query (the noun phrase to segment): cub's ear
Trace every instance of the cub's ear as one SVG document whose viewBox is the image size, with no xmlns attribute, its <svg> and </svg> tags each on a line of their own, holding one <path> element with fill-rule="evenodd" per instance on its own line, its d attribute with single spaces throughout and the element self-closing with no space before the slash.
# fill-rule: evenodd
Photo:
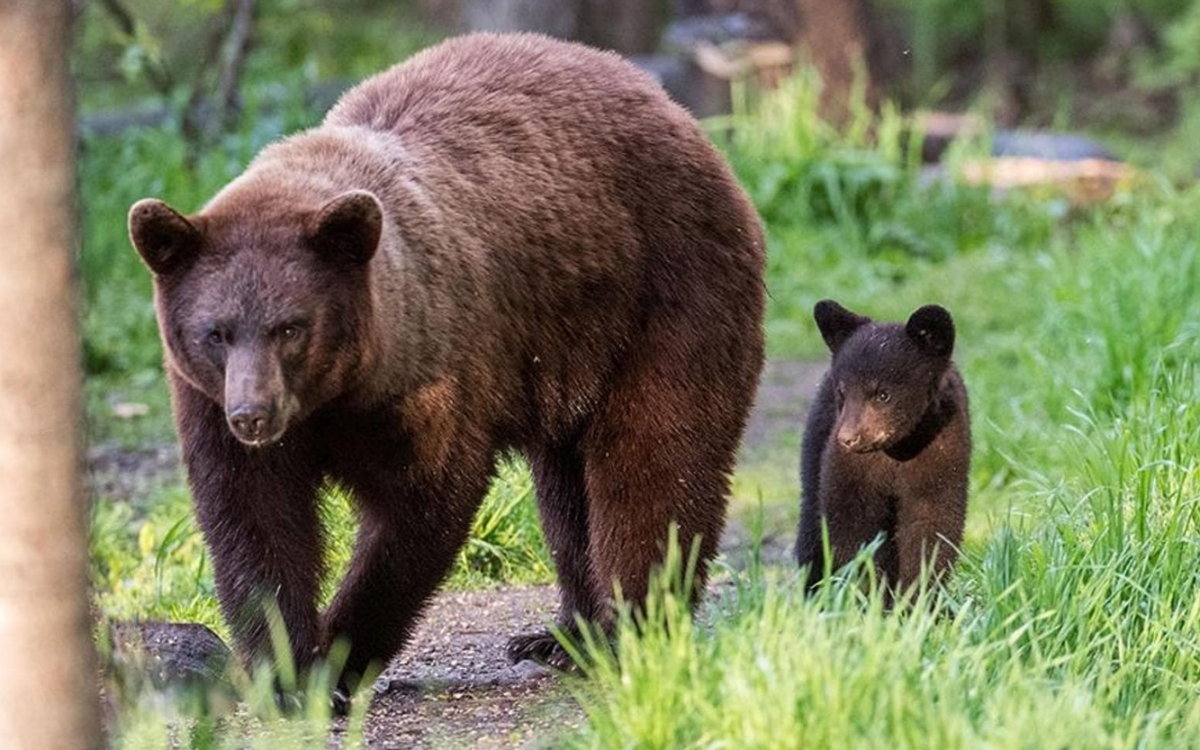
<svg viewBox="0 0 1200 750">
<path fill-rule="evenodd" d="M 371 260 L 378 248 L 383 228 L 383 208 L 374 194 L 364 190 L 351 190 L 331 199 L 315 213 L 309 225 L 306 239 L 310 247 L 321 256 L 333 263 L 355 265 L 363 265 Z"/>
<path fill-rule="evenodd" d="M 128 217 L 128 230 L 131 241 L 145 263 L 155 275 L 162 276 L 172 274 L 188 266 L 199 255 L 202 239 L 199 229 L 188 219 L 160 200 L 147 198 L 139 201 L 131 207 Z"/>
<path fill-rule="evenodd" d="M 813 314 L 823 338 L 831 352 L 836 353 L 849 337 L 860 327 L 871 322 L 870 318 L 853 313 L 832 300 L 824 299 L 815 304 Z"/>
<path fill-rule="evenodd" d="M 950 313 L 939 305 L 926 305 L 915 311 L 906 323 L 906 334 L 915 341 L 919 349 L 934 356 L 949 357 L 953 350 L 955 338 L 955 327 Z"/>
</svg>

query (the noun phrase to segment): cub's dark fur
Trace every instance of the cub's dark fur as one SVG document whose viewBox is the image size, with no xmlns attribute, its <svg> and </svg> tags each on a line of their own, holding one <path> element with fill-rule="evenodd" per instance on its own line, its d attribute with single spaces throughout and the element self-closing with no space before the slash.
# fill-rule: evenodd
<svg viewBox="0 0 1200 750">
<path fill-rule="evenodd" d="M 199 523 L 212 555 L 218 595 L 242 656 L 253 660 L 270 650 L 261 599 L 277 601 L 301 669 L 342 638 L 350 643 L 345 683 L 396 654 L 465 541 L 500 454 L 513 449 L 528 458 L 561 590 L 560 626 L 570 630 L 577 616 L 608 626 L 615 587 L 638 605 L 674 524 L 685 547 L 699 539 L 698 592 L 723 528 L 730 474 L 762 362 L 763 239 L 754 209 L 704 132 L 652 79 L 618 56 L 534 35 L 473 35 L 446 42 L 348 91 L 319 126 L 270 146 L 196 214 L 185 216 L 158 200 L 145 199 L 130 209 L 130 237 L 151 271 L 176 419 Z M 327 610 L 317 611 L 324 556 L 315 492 L 328 477 L 353 491 L 361 526 L 350 569 Z M 567 658 L 544 630 L 511 640 L 510 657 Z"/>
<path fill-rule="evenodd" d="M 881 532 L 885 537 L 875 556 L 876 567 L 894 592 L 903 592 L 919 579 L 924 564 L 937 576 L 947 571 L 956 558 L 965 520 L 971 447 L 967 390 L 951 358 L 956 333 L 950 313 L 935 304 L 919 308 L 905 324 L 878 323 L 853 313 L 828 299 L 816 304 L 813 316 L 833 356 L 831 368 L 821 383 L 807 419 L 802 452 L 802 504 L 797 552 L 800 566 L 810 566 L 810 588 L 822 578 L 825 567 L 822 521 L 826 524 L 834 571 L 849 561 Z"/>
</svg>

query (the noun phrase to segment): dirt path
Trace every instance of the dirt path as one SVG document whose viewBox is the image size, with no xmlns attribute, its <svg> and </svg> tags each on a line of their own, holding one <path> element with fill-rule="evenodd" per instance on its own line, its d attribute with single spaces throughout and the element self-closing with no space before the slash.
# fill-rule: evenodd
<svg viewBox="0 0 1200 750">
<path fill-rule="evenodd" d="M 555 587 L 477 592 L 445 592 L 437 597 L 410 645 L 380 680 L 368 719 L 367 732 L 370 748 L 472 748 L 476 750 L 536 746 L 584 722 L 584 714 L 555 676 L 530 664 L 510 666 L 503 655 L 507 637 L 539 626 L 553 616 L 556 603 Z M 761 460 L 784 435 L 795 435 L 826 365 L 786 360 L 769 362 L 763 373 L 756 405 L 745 434 L 743 461 Z M 736 557 L 749 542 L 749 533 L 732 519 L 722 542 L 723 553 Z M 788 555 L 791 539 L 764 552 L 769 559 Z"/>
<path fill-rule="evenodd" d="M 369 747 L 377 750 L 409 748 L 489 750 L 493 748 L 538 747 L 584 723 L 583 713 L 557 677 L 532 664 L 508 665 L 504 647 L 509 636 L 541 627 L 553 616 L 558 596 L 553 586 L 471 592 L 443 592 L 432 602 L 411 643 L 377 682 L 365 726 Z M 804 412 L 825 365 L 786 360 L 767 363 L 745 438 L 742 462 L 785 460 L 795 462 L 795 456 L 780 457 L 774 448 L 785 435 L 794 436 L 801 427 Z M 173 450 L 154 447 L 138 451 L 93 450 L 90 468 L 94 484 L 116 497 L 136 497 L 151 483 L 160 482 L 177 471 Z M 731 519 L 721 549 L 732 560 L 738 560 L 751 537 L 737 519 Z M 785 558 L 791 541 L 781 534 L 764 553 L 765 559 Z"/>
<path fill-rule="evenodd" d="M 783 437 L 798 435 L 802 428 L 804 416 L 823 374 L 827 368 L 827 363 L 792 360 L 774 360 L 767 363 L 761 376 L 755 405 L 750 416 L 743 439 L 742 462 L 757 460 Z"/>
<path fill-rule="evenodd" d="M 508 636 L 541 627 L 554 613 L 558 597 L 553 586 L 474 592 L 444 592 L 433 602 L 409 646 L 376 683 L 376 693 L 366 721 L 369 747 L 384 750 L 407 748 L 464 748 L 487 749 L 537 746 L 537 739 L 559 735 L 582 722 L 584 715 L 555 675 L 530 663 L 510 665 L 504 655 Z"/>
</svg>

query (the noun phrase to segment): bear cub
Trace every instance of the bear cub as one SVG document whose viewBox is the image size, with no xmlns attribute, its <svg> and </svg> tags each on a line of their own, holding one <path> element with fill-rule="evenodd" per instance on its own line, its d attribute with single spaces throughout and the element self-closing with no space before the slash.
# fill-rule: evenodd
<svg viewBox="0 0 1200 750">
<path fill-rule="evenodd" d="M 970 443 L 967 389 L 951 357 L 956 332 L 950 313 L 938 305 L 923 305 L 904 323 L 879 323 L 850 311 L 830 299 L 816 304 L 813 315 L 832 356 L 832 365 L 822 381 L 807 418 L 801 459 L 802 505 L 796 554 L 801 567 L 809 566 L 809 590 L 820 582 L 826 569 L 823 525 L 827 529 L 830 570 L 838 570 L 881 533 L 884 537 L 874 556 L 875 567 L 892 595 L 907 592 L 927 568 L 936 579 L 952 567 L 962 538 L 967 502 Z"/>
</svg>

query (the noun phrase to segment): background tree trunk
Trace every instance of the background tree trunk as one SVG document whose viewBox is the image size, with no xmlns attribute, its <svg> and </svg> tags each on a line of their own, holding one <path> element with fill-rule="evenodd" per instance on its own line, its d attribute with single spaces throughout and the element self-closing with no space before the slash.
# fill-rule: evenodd
<svg viewBox="0 0 1200 750">
<path fill-rule="evenodd" d="M 820 74 L 824 85 L 821 101 L 821 114 L 827 120 L 840 124 L 847 121 L 856 84 L 861 86 L 868 104 L 873 107 L 877 102 L 878 95 L 867 64 L 870 47 L 869 20 L 869 6 L 867 0 L 797 0 L 801 16 L 801 31 L 800 35 L 801 55 L 814 65 Z"/>
<path fill-rule="evenodd" d="M 0 465 L 0 747 L 31 750 L 99 747 L 97 685 L 87 620 L 84 512 L 80 487 L 80 372 L 73 283 L 73 126 L 68 91 L 67 51 L 69 6 L 65 0 L 2 0 L 0 6 L 0 160 L 5 175 L 0 185 L 0 321 Z"/>
<path fill-rule="evenodd" d="M 217 140 L 221 134 L 233 128 L 240 113 L 240 88 L 246 60 L 252 45 L 259 11 L 256 0 L 225 0 L 222 10 L 215 19 L 207 41 L 203 64 L 197 73 L 193 87 L 183 113 L 181 129 L 189 147 L 190 161 L 194 162 L 204 150 Z"/>
<path fill-rule="evenodd" d="M 422 7 L 430 17 L 451 18 L 457 16 L 466 30 L 509 31 L 536 31 L 564 39 L 571 39 L 629 54 L 650 52 L 657 46 L 660 22 L 667 16 L 667 0 L 463 0 L 455 14 L 447 0 L 422 0 Z"/>
<path fill-rule="evenodd" d="M 653 0 L 587 0 L 583 4 L 581 25 L 579 38 L 588 43 L 601 47 L 616 50 L 624 54 L 642 54 L 654 51 L 658 44 L 660 22 L 667 14 L 666 4 Z"/>
<path fill-rule="evenodd" d="M 584 0 L 462 0 L 462 20 L 467 29 L 504 32 L 519 31 L 535 31 L 566 39 L 576 39 L 581 24 Z"/>
</svg>

